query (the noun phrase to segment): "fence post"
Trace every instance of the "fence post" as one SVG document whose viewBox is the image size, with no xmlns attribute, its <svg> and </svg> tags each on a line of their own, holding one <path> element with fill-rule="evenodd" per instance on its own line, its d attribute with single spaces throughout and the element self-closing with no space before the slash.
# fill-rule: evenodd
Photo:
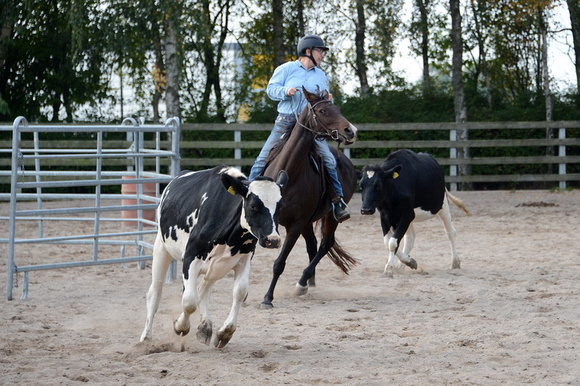
<svg viewBox="0 0 580 386">
<path fill-rule="evenodd" d="M 451 129 L 450 132 L 450 141 L 457 141 L 457 130 L 455 129 Z M 457 165 L 455 164 L 451 164 L 450 167 L 450 176 L 457 176 Z M 454 147 L 450 147 L 450 158 L 452 159 L 456 159 L 457 157 L 457 149 Z M 457 191 L 457 183 L 455 182 L 451 182 L 450 185 L 450 190 L 453 191 Z"/>
<path fill-rule="evenodd" d="M 165 126 L 173 125 L 175 132 L 170 134 L 171 147 L 173 155 L 174 155 L 171 159 L 171 167 L 169 171 L 170 177 L 175 178 L 179 174 L 181 170 L 180 165 L 180 150 L 181 128 L 181 123 L 179 117 L 173 117 L 166 120 Z"/>
<path fill-rule="evenodd" d="M 237 130 L 235 131 L 234 132 L 234 142 L 239 143 L 241 143 L 241 131 Z M 237 160 L 241 160 L 241 148 L 237 147 L 234 150 L 234 158 Z M 239 170 L 241 170 L 241 166 L 239 166 L 235 167 Z"/>
<path fill-rule="evenodd" d="M 566 174 L 566 163 L 560 163 L 559 166 L 559 175 L 561 176 L 565 176 Z M 566 157 L 566 146 L 564 145 L 560 145 L 559 147 L 559 151 L 558 156 L 563 158 Z M 559 131 L 559 139 L 564 140 L 566 137 L 566 129 L 564 128 L 560 128 Z M 566 188 L 566 180 L 562 178 L 559 182 L 559 189 L 561 190 L 565 190 Z"/>
<path fill-rule="evenodd" d="M 14 275 L 17 274 L 16 267 L 14 263 L 16 219 L 15 220 L 16 206 L 17 184 L 18 174 L 20 170 L 20 166 L 24 167 L 24 164 L 20 165 L 20 144 L 21 134 L 19 129 L 21 125 L 25 127 L 28 126 L 28 122 L 25 117 L 19 116 L 14 120 L 13 127 L 12 147 L 11 178 L 10 208 L 9 229 L 8 252 L 7 275 L 7 300 L 13 300 L 12 293 L 14 282 Z"/>
</svg>

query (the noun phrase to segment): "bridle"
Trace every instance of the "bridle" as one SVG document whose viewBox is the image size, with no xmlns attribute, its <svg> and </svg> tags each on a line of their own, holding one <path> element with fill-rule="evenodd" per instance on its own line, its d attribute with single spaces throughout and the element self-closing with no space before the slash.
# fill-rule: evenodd
<svg viewBox="0 0 580 386">
<path fill-rule="evenodd" d="M 314 111 L 315 107 L 322 103 L 333 103 L 329 100 L 323 99 L 318 101 L 312 105 L 309 103 L 307 103 L 308 110 L 310 114 L 310 118 L 313 120 L 314 124 L 324 127 L 325 133 L 323 133 L 314 130 L 306 126 L 300 122 L 296 109 L 293 108 L 296 119 L 297 124 L 314 134 L 316 138 L 322 138 L 326 137 L 330 138 L 335 141 L 339 142 L 339 135 L 338 130 L 331 130 L 319 120 L 318 120 Z"/>
</svg>

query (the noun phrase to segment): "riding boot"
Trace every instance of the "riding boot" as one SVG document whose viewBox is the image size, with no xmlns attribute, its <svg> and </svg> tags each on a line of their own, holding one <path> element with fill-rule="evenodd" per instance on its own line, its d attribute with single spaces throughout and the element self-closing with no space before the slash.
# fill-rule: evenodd
<svg viewBox="0 0 580 386">
<path fill-rule="evenodd" d="M 333 214 L 336 220 L 340 223 L 349 219 L 350 217 L 350 211 L 347 205 L 344 201 L 342 197 L 337 197 L 332 200 L 332 202 Z"/>
</svg>

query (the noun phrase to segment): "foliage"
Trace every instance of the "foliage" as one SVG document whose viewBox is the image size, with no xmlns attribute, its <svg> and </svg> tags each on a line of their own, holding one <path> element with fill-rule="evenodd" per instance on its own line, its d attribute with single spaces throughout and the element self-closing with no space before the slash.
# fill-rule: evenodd
<svg viewBox="0 0 580 386">
<path fill-rule="evenodd" d="M 101 40 L 95 39 L 92 31 L 99 28 L 101 20 L 100 15 L 90 12 L 98 6 L 98 1 L 86 0 L 64 0 L 56 2 L 30 0 L 15 3 L 12 39 L 3 41 L 4 65 L 0 74 L 0 85 L 12 116 L 24 115 L 32 119 L 45 119 L 60 120 L 61 106 L 65 112 L 64 118 L 69 121 L 73 120 L 75 107 L 87 103 L 97 103 L 100 98 L 106 98 L 106 83 L 103 77 L 105 58 L 105 51 Z M 1 114 L 0 119 L 10 119 L 7 115 Z M 50 113 L 42 114 L 42 109 L 49 109 Z"/>
<path fill-rule="evenodd" d="M 82 113 L 85 120 L 104 121 L 119 114 L 112 109 L 121 102 L 120 90 L 113 80 L 122 76 L 123 84 L 134 90 L 131 113 L 151 117 L 150 106 L 159 102 L 165 90 L 164 23 L 168 9 L 177 3 L 168 0 L 102 1 L 93 0 L 6 1 L 0 17 L 4 26 L 12 26 L 9 38 L 0 39 L 0 120 L 9 121 L 19 114 L 31 120 L 78 120 Z M 366 19 L 366 64 L 369 68 L 370 98 L 358 98 L 353 43 L 356 25 L 356 1 L 291 0 L 284 3 L 284 48 L 287 60 L 296 59 L 296 42 L 303 33 L 318 33 L 332 47 L 324 63 L 324 69 L 330 77 L 335 101 L 355 117 L 354 121 L 396 122 L 453 120 L 449 57 L 449 29 L 446 3 L 440 0 L 421 0 L 429 9 L 429 56 L 434 95 L 422 95 L 422 83 L 409 84 L 391 69 L 391 65 L 403 38 L 410 38 L 412 48 L 419 55 L 418 34 L 421 29 L 415 14 L 407 27 L 401 23 L 403 1 L 363 1 Z M 276 107 L 264 93 L 265 86 L 274 68 L 272 2 L 261 0 L 234 1 L 230 0 L 182 0 L 183 13 L 178 23 L 182 64 L 180 90 L 184 120 L 199 122 L 237 121 L 240 107 L 248 122 L 272 122 Z M 463 9 L 467 59 L 464 66 L 465 92 L 469 120 L 541 120 L 544 116 L 543 90 L 538 78 L 538 9 L 550 10 L 557 2 L 545 0 L 523 1 L 494 0 L 489 2 L 473 1 Z M 573 107 L 578 101 L 577 90 L 572 89 L 556 96 L 554 119 L 577 116 Z M 483 78 L 484 64 L 477 52 L 482 46 L 486 55 L 485 60 L 491 83 L 486 85 Z M 227 51 L 226 41 L 241 48 L 240 54 Z"/>
</svg>

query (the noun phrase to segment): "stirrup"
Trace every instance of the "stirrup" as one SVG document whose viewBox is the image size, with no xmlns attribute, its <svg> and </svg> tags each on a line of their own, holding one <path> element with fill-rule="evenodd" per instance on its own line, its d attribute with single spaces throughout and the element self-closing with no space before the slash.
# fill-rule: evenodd
<svg viewBox="0 0 580 386">
<path fill-rule="evenodd" d="M 333 216 L 337 222 L 341 223 L 349 219 L 350 217 L 350 211 L 348 206 L 340 196 L 340 200 L 337 204 L 333 203 L 332 204 L 332 208 Z M 337 213 L 337 211 L 343 213 Z"/>
</svg>

